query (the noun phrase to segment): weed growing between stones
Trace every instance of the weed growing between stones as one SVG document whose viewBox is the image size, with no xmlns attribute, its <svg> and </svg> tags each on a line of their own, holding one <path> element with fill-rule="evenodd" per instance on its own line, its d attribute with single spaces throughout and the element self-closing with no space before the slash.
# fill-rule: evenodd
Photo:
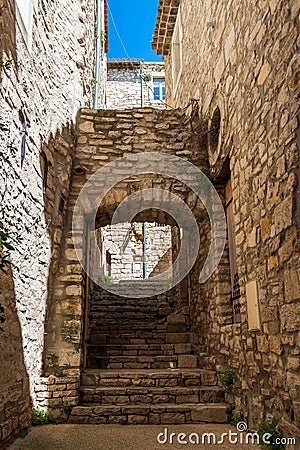
<svg viewBox="0 0 300 450">
<path fill-rule="evenodd" d="M 225 392 L 226 393 L 230 394 L 232 391 L 233 385 L 236 380 L 237 380 L 237 376 L 235 372 L 233 370 L 229 369 L 228 369 L 225 371 L 220 373 L 219 376 L 219 381 L 223 388 Z"/>
<path fill-rule="evenodd" d="M 44 409 L 33 408 L 32 411 L 32 425 L 35 426 L 49 424 L 56 424 L 57 422 L 52 415 L 52 414 L 47 411 L 43 410 Z"/>
<path fill-rule="evenodd" d="M 57 364 L 58 362 L 58 356 L 55 354 L 49 354 L 47 357 L 49 366 L 53 368 L 55 376 L 60 377 L 65 377 L 66 375 L 63 371 L 63 369 Z"/>
</svg>

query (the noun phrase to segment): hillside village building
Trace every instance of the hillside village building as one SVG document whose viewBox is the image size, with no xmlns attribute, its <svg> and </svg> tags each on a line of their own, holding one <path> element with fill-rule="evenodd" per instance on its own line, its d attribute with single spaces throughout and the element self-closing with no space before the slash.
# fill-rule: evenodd
<svg viewBox="0 0 300 450">
<path fill-rule="evenodd" d="M 107 67 L 106 98 L 106 107 L 109 109 L 124 109 L 136 107 L 151 107 L 165 109 L 165 80 L 164 63 L 157 62 L 153 63 L 145 62 L 141 60 L 126 60 L 108 60 Z"/>
<path fill-rule="evenodd" d="M 263 418 L 276 417 L 284 436 L 300 437 L 299 294 L 300 290 L 298 102 L 300 76 L 297 55 L 299 6 L 295 0 L 246 2 L 178 0 L 160 0 L 152 48 L 164 56 L 165 65 L 126 61 L 107 61 L 107 1 L 67 0 L 1 0 L 0 5 L 1 44 L 0 49 L 0 168 L 1 221 L 12 242 L 11 261 L 1 273 L 0 314 L 0 402 L 0 450 L 30 424 L 32 406 L 48 410 L 58 419 L 74 423 L 184 424 L 205 422 L 224 423 L 230 419 L 228 405 L 254 429 Z M 222 258 L 210 277 L 199 278 L 212 250 L 220 247 Z M 224 243 L 217 240 L 210 217 L 223 216 L 228 234 Z M 111 225 L 115 213 L 131 195 L 134 201 L 127 208 L 133 218 Z M 192 245 L 185 246 L 185 219 L 194 216 L 197 230 L 190 233 Z M 224 207 L 222 211 L 208 202 L 213 193 L 210 179 Z M 167 209 L 175 203 L 177 213 L 183 210 L 181 226 Z M 190 187 L 188 176 L 192 166 L 209 177 L 194 176 Z M 77 202 L 90 179 L 94 182 L 88 196 Z M 193 265 L 191 256 L 198 231 L 200 243 Z M 113 181 L 101 200 L 94 196 Z M 157 192 L 157 199 L 149 201 L 149 188 Z M 195 187 L 207 188 L 200 200 Z M 182 278 L 182 267 L 192 266 Z M 164 77 L 167 108 L 161 108 L 165 99 Z M 134 209 L 144 202 L 146 209 Z"/>
</svg>

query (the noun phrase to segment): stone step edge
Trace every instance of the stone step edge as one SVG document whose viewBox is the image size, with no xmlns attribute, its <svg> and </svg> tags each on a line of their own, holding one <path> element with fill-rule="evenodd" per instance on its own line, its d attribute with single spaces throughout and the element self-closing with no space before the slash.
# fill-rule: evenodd
<svg viewBox="0 0 300 450">
<path fill-rule="evenodd" d="M 104 423 L 153 424 L 201 423 L 203 422 L 218 423 L 227 423 L 228 419 L 227 411 L 228 405 L 224 403 L 192 403 L 188 404 L 166 404 L 146 405 L 142 404 L 124 405 L 85 405 L 73 407 L 67 423 Z"/>
<path fill-rule="evenodd" d="M 143 378 L 155 377 L 155 376 L 159 375 L 162 377 L 171 375 L 178 376 L 183 375 L 187 377 L 201 374 L 210 375 L 216 375 L 217 371 L 200 368 L 187 369 L 183 368 L 179 368 L 177 369 L 122 369 L 124 370 L 116 369 L 89 369 L 82 372 L 82 375 L 96 375 L 101 378 L 110 378 L 108 377 L 117 378 L 129 378 L 133 375 Z"/>
<path fill-rule="evenodd" d="M 156 361 L 161 362 L 166 362 L 169 360 L 172 362 L 180 358 L 186 358 L 190 360 L 194 360 L 199 359 L 197 355 L 186 354 L 164 355 L 108 355 L 97 355 L 89 354 L 89 356 L 100 360 L 109 358 L 111 362 L 131 362 L 129 361 L 138 362 L 152 362 Z"/>
<path fill-rule="evenodd" d="M 207 385 L 204 386 L 193 386 L 189 387 L 181 386 L 167 386 L 163 387 L 149 386 L 145 387 L 141 386 L 128 386 L 118 387 L 110 386 L 112 387 L 100 386 L 94 386 L 96 387 L 88 386 L 84 386 L 80 387 L 80 392 L 88 392 L 95 391 L 97 393 L 105 392 L 108 396 L 113 394 L 117 396 L 127 392 L 127 391 L 134 392 L 139 392 L 143 391 L 143 393 L 153 393 L 154 391 L 159 394 L 162 393 L 187 393 L 191 393 L 202 391 L 217 391 L 215 392 L 223 391 L 222 385 L 213 385 L 211 386 Z"/>
</svg>

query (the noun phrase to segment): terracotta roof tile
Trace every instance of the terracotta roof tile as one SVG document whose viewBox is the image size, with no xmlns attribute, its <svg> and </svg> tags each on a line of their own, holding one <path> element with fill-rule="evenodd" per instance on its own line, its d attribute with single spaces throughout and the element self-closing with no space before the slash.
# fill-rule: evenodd
<svg viewBox="0 0 300 450">
<path fill-rule="evenodd" d="M 159 4 L 157 18 L 152 43 L 152 49 L 158 54 L 168 55 L 171 45 L 172 36 L 176 20 L 180 0 L 159 0 Z"/>
</svg>

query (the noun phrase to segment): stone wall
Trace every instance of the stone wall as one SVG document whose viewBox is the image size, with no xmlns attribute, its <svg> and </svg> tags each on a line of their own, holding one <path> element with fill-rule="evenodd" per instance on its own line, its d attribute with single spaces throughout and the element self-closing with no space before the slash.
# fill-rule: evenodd
<svg viewBox="0 0 300 450">
<path fill-rule="evenodd" d="M 153 77 L 164 78 L 165 74 L 164 69 L 164 63 L 150 63 L 148 62 L 142 63 L 142 71 L 140 67 L 140 63 L 127 61 L 128 60 L 112 61 L 108 61 L 108 65 L 106 89 L 106 107 L 109 109 L 124 109 L 144 106 L 147 107 L 164 108 L 165 104 L 159 100 L 154 100 L 153 85 Z M 147 75 L 151 77 L 143 81 L 143 87 L 141 87 L 141 72 L 143 76 Z M 142 103 L 142 96 L 143 98 L 143 106 Z"/>
<path fill-rule="evenodd" d="M 20 323 L 16 308 L 16 299 L 14 286 L 14 282 L 11 269 L 7 267 L 7 273 L 0 272 L 0 304 L 4 308 L 5 320 L 0 329 L 0 358 L 1 362 L 0 381 L 0 449 L 9 442 L 11 437 L 19 433 L 30 425 L 31 421 L 29 386 L 29 379 L 24 362 L 24 354 L 23 349 Z"/>
<path fill-rule="evenodd" d="M 143 269 L 144 257 L 144 229 L 142 223 L 123 224 L 109 225 L 101 229 L 102 249 L 102 266 L 106 266 L 106 252 L 110 252 L 111 262 L 110 268 L 106 267 L 104 271 L 104 275 L 110 275 L 117 279 L 140 279 L 144 277 Z M 146 279 L 153 272 L 163 257 L 171 247 L 171 228 L 168 226 L 160 226 L 153 223 L 146 223 Z M 162 273 L 170 267 L 172 263 L 171 257 L 165 257 L 165 261 L 160 263 L 160 269 L 156 268 L 156 274 Z"/>
<path fill-rule="evenodd" d="M 190 276 L 193 295 L 194 327 L 201 331 L 200 339 L 205 338 L 208 355 L 214 355 L 217 369 L 234 368 L 239 375 L 241 389 L 237 391 L 235 402 L 247 417 L 250 424 L 257 424 L 263 416 L 273 415 L 280 419 L 287 435 L 300 434 L 299 391 L 299 292 L 299 201 L 296 196 L 299 183 L 299 148 L 297 148 L 298 114 L 299 71 L 296 54 L 298 32 L 297 27 L 299 5 L 296 1 L 240 2 L 181 0 L 180 5 L 182 32 L 182 70 L 176 90 L 173 89 L 171 52 L 171 38 L 179 2 L 173 1 L 173 12 L 168 25 L 164 26 L 163 6 L 170 8 L 169 3 L 161 0 L 154 46 L 165 55 L 168 102 L 177 107 L 184 107 L 191 97 L 199 99 L 200 115 L 209 119 L 209 128 L 220 128 L 220 135 L 208 134 L 208 150 L 212 174 L 217 182 L 223 175 L 223 183 L 231 175 L 233 190 L 235 236 L 238 272 L 240 281 L 241 324 L 224 324 L 222 312 L 230 307 L 230 285 L 228 291 L 228 266 L 220 267 L 212 279 L 198 290 L 195 273 Z M 249 330 L 246 288 L 252 280 L 257 282 L 261 327 L 256 331 Z M 221 112 L 219 124 L 211 119 L 217 118 L 217 106 Z"/>
<path fill-rule="evenodd" d="M 1 131 L 0 186 L 1 219 L 9 232 L 21 238 L 11 256 L 17 312 L 21 327 L 25 365 L 29 377 L 32 397 L 34 398 L 34 384 L 41 372 L 48 279 L 49 271 L 55 270 L 55 261 L 58 257 L 64 206 L 68 193 L 68 175 L 72 161 L 72 123 L 80 106 L 92 104 L 92 87 L 94 52 L 94 5 L 87 1 L 48 1 L 34 2 L 31 40 L 20 27 L 21 22 L 13 0 L 1 0 L 1 38 L 0 55 L 5 63 L 11 59 L 11 68 L 1 67 L 0 103 L 1 115 L 0 122 L 6 126 Z M 24 374 L 23 381 L 18 385 L 11 378 L 15 401 L 26 393 L 27 374 L 20 370 L 19 375 Z M 24 136 L 24 127 L 26 127 L 25 156 L 21 162 L 21 143 Z M 45 163 L 49 166 L 46 192 L 43 196 L 43 180 L 45 176 Z M 1 385 L 4 405 L 8 400 L 6 387 Z M 18 351 L 10 356 L 19 358 Z M 5 312 L 10 315 L 9 304 Z M 50 267 L 51 256 L 54 264 Z"/>
</svg>

